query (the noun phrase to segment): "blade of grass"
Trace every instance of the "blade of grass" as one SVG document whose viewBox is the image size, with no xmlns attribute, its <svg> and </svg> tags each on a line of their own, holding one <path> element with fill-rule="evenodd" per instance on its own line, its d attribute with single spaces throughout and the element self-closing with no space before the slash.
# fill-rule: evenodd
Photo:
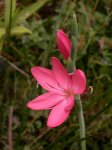
<svg viewBox="0 0 112 150">
<path fill-rule="evenodd" d="M 2 49 L 4 41 L 5 29 L 6 28 L 0 28 L 0 52 Z"/>
<path fill-rule="evenodd" d="M 11 29 L 11 35 L 19 35 L 27 33 L 28 34 L 32 34 L 31 30 L 23 26 L 17 26 Z"/>
<path fill-rule="evenodd" d="M 5 29 L 4 28 L 0 28 L 0 40 L 5 33 Z"/>
<path fill-rule="evenodd" d="M 5 19 L 5 24 L 6 36 L 10 36 L 11 25 L 12 17 L 13 15 L 14 17 L 15 8 L 16 10 L 16 0 L 5 0 L 5 9 L 6 7 L 5 12 L 4 16 L 5 15 L 4 17 Z"/>
<path fill-rule="evenodd" d="M 39 1 L 34 3 L 29 6 L 26 7 L 20 11 L 18 13 L 15 17 L 13 21 L 13 26 L 20 24 L 22 22 L 32 15 L 34 13 L 44 6 L 49 0 L 39 0 Z"/>
</svg>

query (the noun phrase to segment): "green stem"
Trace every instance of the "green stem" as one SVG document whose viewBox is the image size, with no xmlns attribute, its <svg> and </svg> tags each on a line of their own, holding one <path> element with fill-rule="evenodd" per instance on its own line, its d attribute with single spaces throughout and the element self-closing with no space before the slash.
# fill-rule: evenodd
<svg viewBox="0 0 112 150">
<path fill-rule="evenodd" d="M 85 133 L 85 123 L 83 113 L 82 105 L 80 95 L 78 95 L 75 97 L 77 108 L 78 106 L 78 115 L 80 130 L 80 139 L 85 139 L 81 141 L 81 150 L 86 150 L 86 146 Z"/>
<path fill-rule="evenodd" d="M 12 8 L 13 2 L 12 1 L 14 0 L 8 0 L 10 1 L 6 0 L 6 7 L 7 11 L 5 13 L 5 23 L 6 35 L 6 39 L 5 43 L 6 47 L 9 46 L 10 46 L 10 41 L 11 29 L 11 25 L 12 21 L 11 23 L 12 19 Z"/>
<path fill-rule="evenodd" d="M 76 71 L 76 63 L 75 65 L 76 61 L 77 46 L 78 38 L 78 25 L 76 16 L 74 13 L 73 17 L 72 28 L 72 30 L 75 36 L 73 36 L 71 40 L 72 42 L 71 56 L 71 60 L 73 60 L 69 63 L 71 63 L 70 66 L 72 66 L 72 71 L 73 73 L 75 69 Z M 84 139 L 85 140 L 81 140 L 81 150 L 86 150 L 86 146 L 85 133 L 85 125 L 82 106 L 80 95 L 78 95 L 76 96 L 75 97 L 76 104 L 78 108 L 78 115 L 80 130 L 80 139 Z"/>
</svg>

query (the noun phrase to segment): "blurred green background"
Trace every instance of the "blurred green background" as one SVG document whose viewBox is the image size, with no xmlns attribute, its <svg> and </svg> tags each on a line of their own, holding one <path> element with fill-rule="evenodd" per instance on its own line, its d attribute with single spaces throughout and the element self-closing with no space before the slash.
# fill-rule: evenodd
<svg viewBox="0 0 112 150">
<path fill-rule="evenodd" d="M 93 86 L 94 90 L 92 94 L 88 93 L 82 95 L 82 100 L 86 126 L 86 130 L 87 150 L 112 150 L 112 1 L 110 0 L 42 0 L 17 0 L 19 1 L 12 0 L 12 4 L 16 5 L 16 9 L 10 5 L 11 0 L 0 0 L 0 150 L 11 150 L 11 140 L 12 142 L 12 146 L 14 150 L 80 150 L 79 126 L 76 109 L 74 109 L 66 122 L 59 127 L 52 129 L 46 128 L 46 122 L 49 111 L 34 111 L 30 110 L 26 107 L 26 103 L 31 99 L 42 93 L 41 87 L 37 88 L 36 86 L 36 82 L 33 78 L 30 72 L 30 67 L 37 65 L 51 68 L 50 60 L 52 56 L 58 56 L 66 66 L 66 63 L 57 49 L 56 36 L 56 30 L 59 28 L 63 29 L 71 38 L 72 32 L 72 17 L 75 12 L 77 16 L 79 31 L 78 48 L 76 66 L 81 69 L 86 73 L 88 86 Z M 11 137 L 11 132 L 12 134 L 12 140 Z"/>
</svg>

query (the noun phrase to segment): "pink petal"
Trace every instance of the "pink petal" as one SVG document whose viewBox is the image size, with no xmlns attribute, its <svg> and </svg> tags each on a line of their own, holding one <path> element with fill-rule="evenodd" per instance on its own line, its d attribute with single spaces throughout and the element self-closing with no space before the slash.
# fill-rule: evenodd
<svg viewBox="0 0 112 150">
<path fill-rule="evenodd" d="M 70 55 L 71 51 L 71 43 L 69 39 L 65 33 L 61 30 L 58 30 L 57 33 L 57 38 L 58 48 L 62 54 L 65 59 L 67 60 Z"/>
<path fill-rule="evenodd" d="M 44 94 L 43 94 L 32 100 L 27 103 L 27 107 L 34 110 L 39 110 L 48 109 L 54 106 L 60 102 L 63 98 L 63 96 L 57 95 L 53 93 L 49 92 L 48 92 Z"/>
<path fill-rule="evenodd" d="M 63 89 L 59 88 L 53 87 L 48 84 L 41 82 L 40 84 L 42 87 L 50 92 L 52 92 L 59 95 L 64 95 L 64 93 Z"/>
<path fill-rule="evenodd" d="M 74 105 L 74 96 L 73 96 L 69 97 L 69 99 L 67 101 L 66 107 L 64 109 L 66 112 L 71 111 L 71 110 Z"/>
<path fill-rule="evenodd" d="M 41 86 L 44 86 L 42 87 L 49 91 L 55 92 L 56 91 L 61 90 L 58 85 L 58 84 L 53 76 L 53 74 L 52 70 L 51 70 L 37 66 L 33 67 L 31 69 L 32 74 L 34 77 L 38 82 Z"/>
<path fill-rule="evenodd" d="M 55 57 L 53 57 L 52 60 L 53 69 L 53 73 L 60 87 L 64 88 L 62 89 L 67 89 L 68 82 L 69 78 L 69 76 L 66 70 L 62 64 L 61 63 L 59 59 Z"/>
<path fill-rule="evenodd" d="M 84 92 L 86 85 L 86 79 L 85 74 L 82 70 L 78 69 L 73 73 L 72 78 L 73 84 L 73 88 L 74 94 L 82 94 Z"/>
<path fill-rule="evenodd" d="M 71 111 L 71 110 L 73 107 L 74 102 L 73 101 L 73 97 L 69 97 L 68 99 L 63 100 L 58 104 L 54 107 L 50 113 L 49 118 L 48 116 L 47 126 L 50 127 L 56 127 L 62 124 L 68 117 Z M 69 105 L 68 104 L 68 100 L 69 102 L 70 100 Z M 68 106 L 68 109 L 69 110 L 64 110 L 67 109 Z"/>
</svg>

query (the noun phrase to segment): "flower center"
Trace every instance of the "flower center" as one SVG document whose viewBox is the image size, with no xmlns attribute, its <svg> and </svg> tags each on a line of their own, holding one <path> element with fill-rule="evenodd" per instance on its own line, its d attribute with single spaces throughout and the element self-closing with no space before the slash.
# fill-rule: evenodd
<svg viewBox="0 0 112 150">
<path fill-rule="evenodd" d="M 65 90 L 65 95 L 68 96 L 72 96 L 73 94 L 73 92 L 69 90 Z"/>
</svg>

